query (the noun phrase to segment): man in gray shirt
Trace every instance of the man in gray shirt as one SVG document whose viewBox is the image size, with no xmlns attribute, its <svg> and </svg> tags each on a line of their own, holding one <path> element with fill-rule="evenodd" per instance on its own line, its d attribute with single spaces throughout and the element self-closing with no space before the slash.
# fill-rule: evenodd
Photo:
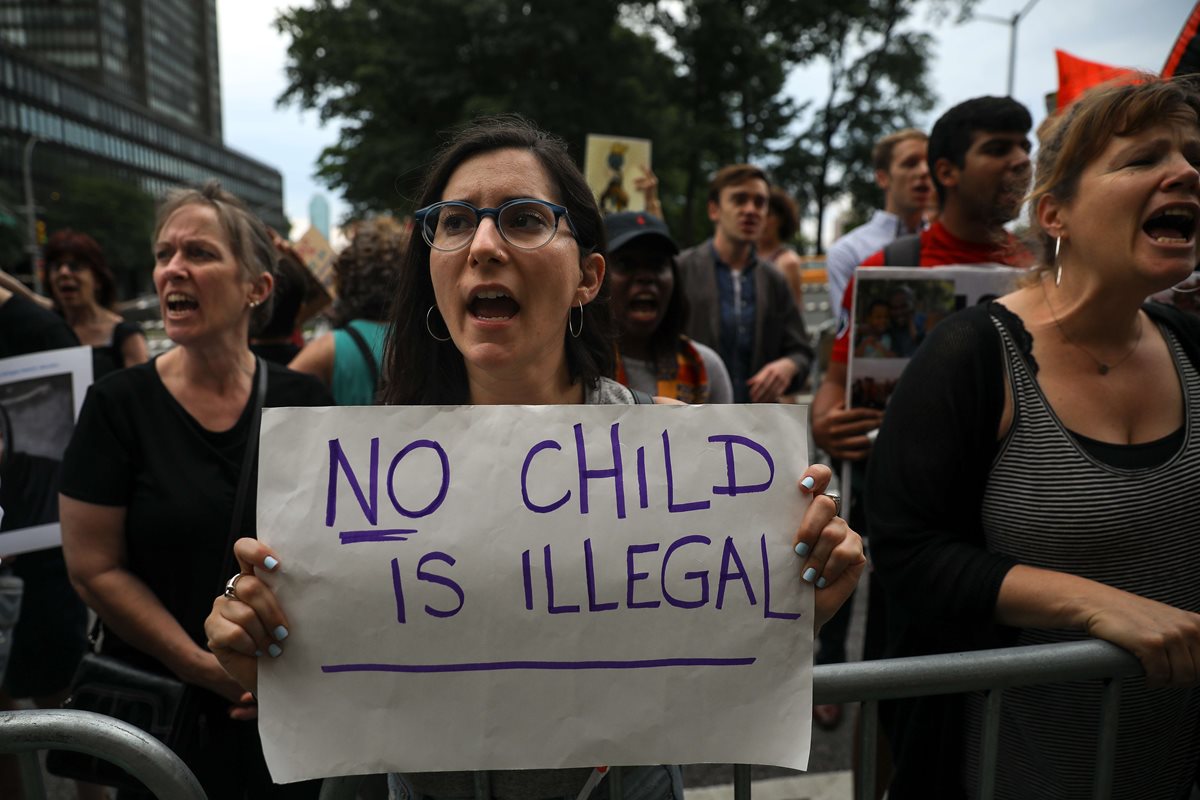
<svg viewBox="0 0 1200 800">
<path fill-rule="evenodd" d="M 869 221 L 845 234 L 832 244 L 827 254 L 827 277 L 831 310 L 840 309 L 847 284 L 854 271 L 867 258 L 895 239 L 921 230 L 924 213 L 933 200 L 933 190 L 927 163 L 927 135 L 920 130 L 909 128 L 892 133 L 878 141 L 872 151 L 876 182 L 885 193 L 884 209 L 875 211 Z"/>
</svg>

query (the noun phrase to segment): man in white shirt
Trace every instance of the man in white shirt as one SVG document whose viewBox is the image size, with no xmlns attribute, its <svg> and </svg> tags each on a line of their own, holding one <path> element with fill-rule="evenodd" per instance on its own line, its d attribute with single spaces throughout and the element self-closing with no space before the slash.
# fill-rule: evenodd
<svg viewBox="0 0 1200 800">
<path fill-rule="evenodd" d="M 884 209 L 875 211 L 869 221 L 849 232 L 833 243 L 827 253 L 827 273 L 830 307 L 835 310 L 841 307 L 846 286 L 855 269 L 867 258 L 895 239 L 921 230 L 924 213 L 934 197 L 927 162 L 927 135 L 920 130 L 909 128 L 892 133 L 878 141 L 872 151 L 876 182 L 885 192 Z"/>
</svg>

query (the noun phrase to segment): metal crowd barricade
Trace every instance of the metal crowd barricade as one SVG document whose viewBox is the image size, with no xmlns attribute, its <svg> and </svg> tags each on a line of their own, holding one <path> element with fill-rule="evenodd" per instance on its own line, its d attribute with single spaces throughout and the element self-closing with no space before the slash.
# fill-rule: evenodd
<svg viewBox="0 0 1200 800">
<path fill-rule="evenodd" d="M 876 773 L 877 709 L 880 700 L 987 691 L 981 748 L 981 800 L 990 800 L 994 795 L 1000 713 L 1005 689 L 1019 686 L 1095 679 L 1104 682 L 1101 735 L 1095 766 L 1093 798 L 1110 799 L 1121 685 L 1122 679 L 1142 674 L 1141 664 L 1131 653 L 1104 641 L 1089 641 L 821 666 L 814 668 L 814 703 L 863 703 L 863 711 L 859 727 L 861 761 L 856 783 L 859 800 L 873 799 Z M 114 762 L 143 781 L 156 796 L 176 800 L 207 800 L 193 774 L 176 755 L 150 734 L 118 720 L 88 712 L 59 710 L 0 712 L 0 753 L 30 754 L 43 749 L 64 749 L 92 754 Z M 320 800 L 353 800 L 362 776 L 325 779 Z M 748 800 L 751 795 L 750 766 L 737 764 L 734 769 L 734 798 Z M 609 771 L 607 795 L 612 800 L 624 797 L 620 768 Z M 488 773 L 476 775 L 475 796 L 483 800 L 490 797 Z M 34 768 L 32 777 L 40 792 L 40 777 Z"/>
<path fill-rule="evenodd" d="M 1004 689 L 1029 685 L 1094 679 L 1105 683 L 1101 735 L 1095 768 L 1093 797 L 1100 800 L 1110 799 L 1121 681 L 1142 674 L 1142 668 L 1135 656 L 1116 646 L 1099 640 L 886 660 L 815 666 L 814 671 L 814 703 L 863 703 L 859 729 L 860 761 L 856 782 L 858 800 L 873 800 L 876 774 L 875 756 L 878 730 L 878 702 L 884 700 L 983 691 L 988 692 L 983 727 L 980 799 L 990 800 L 994 795 L 1000 713 Z M 326 779 L 320 800 L 353 800 L 359 777 Z M 750 765 L 734 765 L 734 800 L 751 800 Z M 610 770 L 608 798 L 616 800 L 623 798 L 619 767 Z M 481 773 L 476 785 L 476 800 L 489 799 L 487 776 Z"/>
<path fill-rule="evenodd" d="M 878 704 L 880 700 L 987 691 L 981 750 L 980 800 L 990 800 L 994 796 L 1000 717 L 1004 689 L 1021 686 L 1084 680 L 1100 680 L 1105 684 L 1101 731 L 1093 782 L 1093 797 L 1100 800 L 1110 799 L 1121 685 L 1122 679 L 1144 674 L 1140 663 L 1132 654 L 1106 641 L 1087 641 L 821 666 L 814 669 L 814 703 L 864 703 L 859 732 L 861 761 L 856 781 L 858 800 L 873 799 L 876 773 L 875 755 L 878 729 Z"/>
<path fill-rule="evenodd" d="M 76 751 L 96 756 L 116 764 L 143 782 L 156 797 L 174 800 L 208 800 L 194 775 L 179 757 L 152 735 L 128 723 L 95 713 L 71 710 L 24 710 L 0 713 L 0 752 L 32 757 L 33 770 L 24 767 L 31 762 L 28 757 L 21 759 L 26 798 L 45 796 L 37 766 L 36 751 L 47 749 Z"/>
</svg>

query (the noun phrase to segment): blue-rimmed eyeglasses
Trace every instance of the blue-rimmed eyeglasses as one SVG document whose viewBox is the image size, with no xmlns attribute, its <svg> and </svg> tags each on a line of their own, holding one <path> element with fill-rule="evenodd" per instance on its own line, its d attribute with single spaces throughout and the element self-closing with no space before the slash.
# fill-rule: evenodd
<svg viewBox="0 0 1200 800">
<path fill-rule="evenodd" d="M 447 252 L 459 250 L 471 242 L 482 219 L 489 216 L 493 218 L 503 239 L 518 249 L 532 250 L 545 246 L 555 237 L 560 218 L 565 218 L 572 235 L 578 238 L 567 208 L 546 201 L 530 198 L 518 198 L 506 202 L 495 208 L 477 208 L 462 201 L 443 201 L 418 210 L 415 214 L 415 219 L 427 244 L 434 249 Z"/>
</svg>

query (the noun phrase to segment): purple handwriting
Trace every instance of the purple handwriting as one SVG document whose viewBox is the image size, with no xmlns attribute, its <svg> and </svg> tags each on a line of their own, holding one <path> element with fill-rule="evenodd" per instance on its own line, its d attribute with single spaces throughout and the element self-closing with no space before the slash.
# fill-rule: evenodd
<svg viewBox="0 0 1200 800">
<path fill-rule="evenodd" d="M 756 662 L 756 657 L 715 658 L 693 657 L 634 660 L 550 661 L 511 661 L 441 664 L 407 664 L 361 663 L 324 665 L 321 669 L 325 673 L 366 672 L 436 673 L 524 670 L 624 670 L 681 667 L 726 667 L 749 666 Z"/>
</svg>

